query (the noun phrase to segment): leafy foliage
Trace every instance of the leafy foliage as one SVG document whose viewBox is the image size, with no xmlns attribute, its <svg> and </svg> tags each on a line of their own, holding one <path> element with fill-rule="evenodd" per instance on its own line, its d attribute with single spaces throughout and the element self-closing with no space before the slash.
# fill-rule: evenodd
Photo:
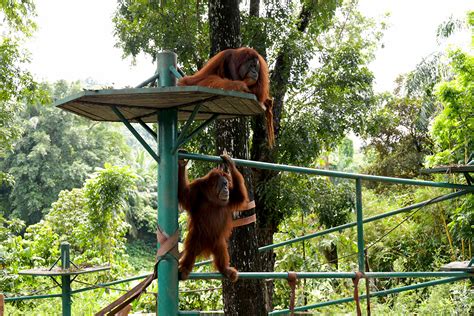
<svg viewBox="0 0 474 316">
<path fill-rule="evenodd" d="M 450 54 L 451 60 L 451 64 L 454 74 L 454 79 L 440 83 L 437 89 L 437 94 L 444 107 L 441 113 L 435 118 L 432 130 L 432 134 L 436 147 L 436 154 L 428 158 L 429 165 L 457 163 L 467 163 L 470 154 L 474 152 L 474 56 L 470 55 L 459 50 L 455 50 Z"/>
<path fill-rule="evenodd" d="M 105 162 L 118 163 L 128 155 L 129 151 L 120 132 L 104 124 L 94 124 L 64 111 L 59 110 L 50 105 L 46 106 L 34 106 L 30 105 L 24 113 L 24 131 L 23 136 L 16 145 L 12 153 L 0 161 L 1 169 L 6 171 L 14 177 L 15 183 L 11 188 L 3 187 L 0 193 L 5 202 L 2 208 L 4 213 L 21 218 L 29 224 L 38 222 L 58 195 L 61 190 L 79 187 L 90 173 Z M 77 83 L 69 84 L 60 80 L 53 87 L 49 87 L 51 98 L 60 98 L 68 93 L 72 93 L 79 88 Z"/>
<path fill-rule="evenodd" d="M 125 243 L 125 236 L 128 226 L 124 221 L 125 202 L 133 186 L 135 176 L 126 167 L 114 167 L 107 164 L 104 169 L 96 173 L 81 189 L 65 190 L 60 193 L 58 199 L 51 207 L 51 211 L 37 224 L 28 226 L 23 238 L 19 233 L 24 227 L 21 221 L 16 219 L 11 221 L 0 218 L 2 222 L 0 233 L 3 238 L 0 244 L 0 256 L 5 269 L 0 279 L 0 285 L 5 292 L 26 290 L 33 285 L 27 277 L 13 276 L 21 269 L 36 267 L 45 267 L 54 263 L 59 255 L 59 246 L 62 241 L 68 241 L 71 245 L 71 256 L 76 264 L 99 264 L 107 262 L 115 262 L 114 269 L 123 272 L 129 267 L 124 259 Z M 35 288 L 46 282 L 42 281 L 34 284 Z"/>
</svg>

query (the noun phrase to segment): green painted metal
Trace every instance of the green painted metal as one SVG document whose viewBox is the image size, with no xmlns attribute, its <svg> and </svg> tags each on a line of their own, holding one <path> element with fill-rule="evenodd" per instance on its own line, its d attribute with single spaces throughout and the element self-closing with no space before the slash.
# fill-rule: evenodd
<svg viewBox="0 0 474 316">
<path fill-rule="evenodd" d="M 176 152 L 181 144 L 183 144 L 183 139 L 185 139 L 187 132 L 195 117 L 199 111 L 201 104 L 197 104 L 194 108 L 193 111 L 188 119 L 183 126 L 176 143 L 176 145 L 173 151 Z"/>
<path fill-rule="evenodd" d="M 160 159 L 158 167 L 158 224 L 161 229 L 170 236 L 178 229 L 178 209 L 177 192 L 178 156 L 174 149 L 177 143 L 177 108 L 160 110 L 158 122 L 158 148 Z M 178 311 L 178 263 L 176 258 L 170 254 L 166 254 L 159 263 L 157 268 L 158 284 L 157 315 L 177 315 Z M 176 54 L 169 52 L 163 52 L 158 54 L 158 73 L 160 74 L 159 81 L 160 86 L 176 85 L 176 78 L 170 75 L 169 67 L 172 66 L 176 67 Z"/>
<path fill-rule="evenodd" d="M 206 127 L 218 118 L 219 115 L 217 114 L 213 114 L 213 115 L 199 126 L 185 138 L 180 142 L 178 144 L 178 148 L 180 147 L 187 142 L 203 129 Z"/>
<path fill-rule="evenodd" d="M 362 197 L 362 187 L 361 180 L 359 177 L 356 181 L 356 208 L 357 230 L 357 235 L 358 257 L 358 267 L 361 272 L 365 271 L 365 259 L 364 261 L 365 255 L 364 237 L 363 228 L 363 220 Z"/>
<path fill-rule="evenodd" d="M 146 124 L 143 120 L 139 119 L 137 119 L 138 123 L 152 136 L 156 141 L 157 139 L 157 133 Z"/>
<path fill-rule="evenodd" d="M 437 277 L 474 277 L 473 273 L 458 271 L 440 271 L 438 272 L 366 272 L 365 275 L 370 278 L 409 278 L 422 277 L 426 278 Z M 355 278 L 356 274 L 355 272 L 296 272 L 297 278 L 306 279 L 341 278 L 339 279 Z M 288 272 L 239 272 L 238 275 L 240 279 L 288 279 Z M 189 279 L 221 279 L 223 278 L 222 274 L 215 272 L 211 273 L 191 273 Z"/>
<path fill-rule="evenodd" d="M 392 289 L 374 292 L 370 293 L 369 297 L 373 297 L 386 296 L 391 294 L 395 294 L 406 291 L 448 283 L 451 283 L 465 279 L 465 277 L 454 277 L 450 278 L 446 278 L 441 280 L 436 280 L 420 283 L 413 285 L 400 287 Z M 349 297 L 340 299 L 304 306 L 294 308 L 295 312 L 301 311 L 334 305 L 355 301 L 353 297 Z M 288 308 L 283 310 L 275 311 L 269 313 L 268 315 L 281 315 L 290 313 Z M 360 301 L 368 296 L 364 294 L 359 296 Z"/>
<path fill-rule="evenodd" d="M 120 119 L 140 143 L 155 160 L 155 161 L 159 162 L 159 157 L 135 129 L 128 120 L 127 120 L 116 106 L 111 107 L 114 112 Z"/>
<path fill-rule="evenodd" d="M 401 184 L 422 186 L 435 187 L 454 189 L 463 189 L 467 191 L 474 192 L 474 186 L 441 182 L 418 180 L 399 178 L 379 176 L 360 174 L 310 168 L 276 164 L 256 161 L 237 159 L 233 159 L 237 165 L 253 168 L 300 173 L 340 178 L 355 179 L 370 181 Z M 220 157 L 216 156 L 204 155 L 189 153 L 180 153 L 179 157 L 183 159 L 188 159 L 212 162 L 218 162 L 222 161 Z"/>
<path fill-rule="evenodd" d="M 6 303 L 7 302 L 19 301 L 28 300 L 38 299 L 57 298 L 62 297 L 62 294 L 46 294 L 42 295 L 33 295 L 27 296 L 11 297 L 7 297 L 4 299 Z"/>
<path fill-rule="evenodd" d="M 155 81 L 158 79 L 159 75 L 157 72 L 156 74 L 151 77 L 143 82 L 136 86 L 135 88 L 142 88 Z"/>
<path fill-rule="evenodd" d="M 414 209 L 422 207 L 426 205 L 444 201 L 452 199 L 470 193 L 470 192 L 462 190 L 460 191 L 440 196 L 430 200 L 428 200 L 405 207 L 389 212 L 371 217 L 364 219 L 362 223 L 367 223 L 413 210 Z M 266 251 L 280 247 L 297 242 L 315 238 L 321 236 L 334 232 L 354 227 L 358 224 L 356 222 L 349 223 L 334 227 L 321 231 L 281 242 L 261 247 L 257 250 L 262 251 Z"/>
<path fill-rule="evenodd" d="M 62 316 L 71 316 L 71 307 L 72 303 L 71 296 L 71 275 L 61 275 L 62 305 Z M 61 269 L 65 270 L 70 269 L 70 244 L 66 242 L 62 242 L 60 246 L 61 258 Z"/>
<path fill-rule="evenodd" d="M 172 67 L 176 70 L 177 60 L 177 55 L 170 51 L 162 51 L 157 54 L 157 74 L 159 75 L 158 79 L 158 83 L 159 87 L 165 87 L 176 86 L 177 82 L 176 78 L 169 69 Z"/>
<path fill-rule="evenodd" d="M 169 69 L 171 73 L 175 76 L 175 78 L 179 80 L 180 79 L 183 77 L 178 71 L 176 67 L 172 66 L 170 66 Z"/>
</svg>

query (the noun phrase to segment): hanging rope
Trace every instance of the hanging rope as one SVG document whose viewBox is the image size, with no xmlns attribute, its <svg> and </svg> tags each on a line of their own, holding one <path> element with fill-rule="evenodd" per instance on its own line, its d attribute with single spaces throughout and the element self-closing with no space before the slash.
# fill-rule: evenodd
<svg viewBox="0 0 474 316">
<path fill-rule="evenodd" d="M 157 252 L 156 261 L 153 272 L 137 285 L 119 298 L 95 314 L 97 316 L 114 315 L 127 308 L 129 304 L 140 296 L 153 281 L 157 276 L 157 267 L 159 263 L 164 257 L 165 255 L 169 253 L 178 260 L 179 254 L 178 255 L 177 245 L 179 238 L 179 231 L 177 230 L 172 236 L 168 236 L 161 228 L 158 228 L 157 233 L 157 239 L 160 245 L 160 247 Z"/>
<path fill-rule="evenodd" d="M 294 314 L 295 300 L 296 292 L 295 294 L 296 289 L 297 279 L 297 273 L 293 272 L 288 272 L 288 278 L 287 276 L 288 283 L 291 289 L 290 298 L 290 307 L 289 305 L 290 315 L 293 316 Z"/>
<path fill-rule="evenodd" d="M 356 274 L 355 278 L 351 279 L 353 280 L 354 288 L 354 298 L 356 305 L 357 316 L 361 316 L 362 315 L 360 306 L 359 295 L 358 283 L 361 278 L 365 278 L 365 274 L 362 272 L 359 271 L 354 274 Z"/>
</svg>

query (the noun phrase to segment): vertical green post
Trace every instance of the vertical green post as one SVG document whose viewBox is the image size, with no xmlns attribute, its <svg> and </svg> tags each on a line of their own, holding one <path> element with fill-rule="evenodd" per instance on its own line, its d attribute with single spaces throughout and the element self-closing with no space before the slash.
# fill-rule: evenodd
<svg viewBox="0 0 474 316">
<path fill-rule="evenodd" d="M 72 302 L 71 297 L 71 282 L 70 275 L 62 275 L 61 278 L 62 300 L 62 316 L 71 316 L 71 306 Z M 70 244 L 66 242 L 62 242 L 60 246 L 61 258 L 61 269 L 66 270 L 70 268 Z"/>
<path fill-rule="evenodd" d="M 365 246 L 364 244 L 363 223 L 362 197 L 362 190 L 361 179 L 357 177 L 356 182 L 356 207 L 357 229 L 357 233 L 358 255 L 358 259 L 359 271 L 364 272 L 365 270 L 364 250 Z"/>
<path fill-rule="evenodd" d="M 177 142 L 177 109 L 162 109 L 158 115 L 158 150 L 160 159 L 158 167 L 158 224 L 164 232 L 171 236 L 178 229 L 178 208 L 177 193 L 178 157 L 177 152 L 173 150 Z M 157 268 L 158 284 L 157 315 L 169 316 L 178 314 L 178 263 L 176 258 L 168 253 L 159 264 Z M 169 52 L 161 52 L 157 55 L 159 79 L 160 87 L 176 85 L 176 78 L 170 74 L 169 66 L 176 67 L 176 54 Z"/>
</svg>

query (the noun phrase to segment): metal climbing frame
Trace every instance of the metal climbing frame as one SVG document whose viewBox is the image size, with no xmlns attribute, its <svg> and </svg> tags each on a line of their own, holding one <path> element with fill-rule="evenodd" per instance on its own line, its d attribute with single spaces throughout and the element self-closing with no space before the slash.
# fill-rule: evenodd
<svg viewBox="0 0 474 316">
<path fill-rule="evenodd" d="M 122 121 L 137 139 L 158 163 L 158 225 L 169 237 L 178 229 L 177 174 L 178 158 L 215 162 L 221 162 L 219 157 L 177 152 L 179 147 L 216 119 L 259 114 L 264 112 L 253 95 L 231 91 L 226 91 L 201 87 L 174 87 L 180 74 L 176 67 L 176 54 L 168 52 L 158 53 L 158 68 L 156 74 L 134 89 L 89 91 L 58 101 L 56 105 L 61 108 L 97 121 Z M 358 271 L 364 272 L 364 241 L 363 224 L 418 208 L 428 204 L 444 201 L 474 192 L 474 186 L 349 173 L 234 159 L 237 165 L 248 167 L 332 177 L 351 179 L 355 181 L 356 201 L 356 221 L 277 244 L 261 247 L 258 251 L 265 251 L 352 227 L 357 226 L 358 260 Z M 362 181 L 370 181 L 451 189 L 457 191 L 433 199 L 369 218 L 363 219 L 362 190 Z M 176 257 L 167 253 L 158 264 L 158 290 L 157 309 L 158 315 L 200 315 L 199 311 L 178 311 L 178 263 Z M 382 296 L 418 288 L 453 282 L 473 277 L 472 260 L 464 271 L 428 272 L 365 272 L 367 278 L 394 278 L 431 277 L 440 279 L 403 287 L 370 293 L 369 296 Z M 298 272 L 297 278 L 356 278 L 356 272 Z M 239 278 L 288 279 L 288 273 L 240 272 Z M 138 123 L 158 141 L 158 154 L 154 151 L 133 127 L 132 122 Z M 69 295 L 98 288 L 145 278 L 147 274 L 126 279 L 68 291 Z M 299 307 L 295 307 L 295 311 L 354 301 L 352 297 Z M 191 273 L 190 279 L 218 279 L 223 277 L 218 273 Z M 5 302 L 27 299 L 61 297 L 61 294 L 6 298 Z M 205 121 L 193 131 L 187 132 L 194 118 Z M 158 116 L 158 135 L 144 123 L 157 122 Z M 157 80 L 159 88 L 141 88 Z M 178 134 L 178 120 L 186 120 L 180 134 Z M 286 314 L 289 310 L 272 311 L 271 315 Z"/>
</svg>

